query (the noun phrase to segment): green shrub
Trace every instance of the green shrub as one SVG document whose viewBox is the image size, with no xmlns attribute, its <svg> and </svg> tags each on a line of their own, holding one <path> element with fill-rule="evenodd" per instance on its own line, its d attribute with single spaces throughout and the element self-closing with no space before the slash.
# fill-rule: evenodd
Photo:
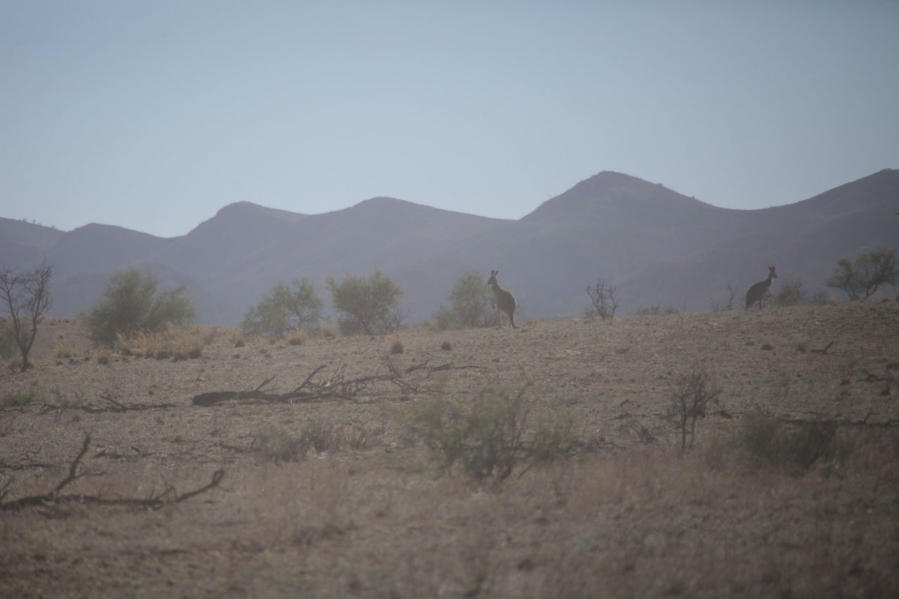
<svg viewBox="0 0 899 599">
<path fill-rule="evenodd" d="M 443 306 L 433 315 L 439 329 L 481 327 L 496 325 L 497 314 L 492 308 L 492 294 L 481 275 L 475 272 L 467 272 L 460 276 L 455 283 L 448 296 L 450 307 Z"/>
<path fill-rule="evenodd" d="M 250 308 L 241 324 L 241 328 L 249 334 L 271 334 L 282 337 L 288 330 L 315 327 L 320 319 L 320 314 L 323 303 L 316 293 L 313 285 L 308 279 L 298 279 L 293 282 L 292 289 L 280 283 L 256 305 Z"/>
<path fill-rule="evenodd" d="M 150 273 L 143 274 L 136 269 L 130 269 L 112 275 L 109 279 L 102 299 L 83 317 L 91 337 L 95 342 L 112 347 L 119 336 L 127 338 L 138 332 L 158 332 L 171 325 L 185 324 L 194 317 L 194 310 L 182 287 L 157 292 L 158 280 Z"/>
<path fill-rule="evenodd" d="M 458 464 L 468 474 L 478 479 L 490 477 L 502 480 L 509 476 L 517 463 L 527 456 L 527 448 L 522 438 L 527 417 L 527 407 L 522 394 L 512 397 L 504 393 L 489 391 L 475 398 L 469 410 L 463 411 L 455 404 L 445 399 L 438 399 L 421 405 L 407 424 L 408 430 L 414 438 L 422 440 L 447 470 Z"/>
<path fill-rule="evenodd" d="M 845 292 L 851 300 L 866 299 L 875 293 L 881 285 L 895 285 L 899 279 L 899 272 L 896 268 L 896 261 L 895 250 L 883 250 L 859 253 L 854 262 L 844 258 L 838 261 L 833 274 L 826 282 L 827 286 L 839 289 Z"/>
<path fill-rule="evenodd" d="M 343 334 L 352 334 L 363 332 L 372 335 L 393 331 L 401 325 L 402 317 L 398 303 L 403 290 L 377 269 L 367 278 L 359 276 L 347 276 L 339 285 L 331 276 L 326 280 L 332 295 L 332 299 L 335 309 L 343 315 L 338 319 L 338 326 Z"/>
</svg>

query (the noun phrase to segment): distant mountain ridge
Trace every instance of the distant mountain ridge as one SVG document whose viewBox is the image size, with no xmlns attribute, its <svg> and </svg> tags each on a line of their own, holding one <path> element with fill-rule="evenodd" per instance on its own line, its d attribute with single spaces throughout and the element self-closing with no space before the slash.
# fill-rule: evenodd
<svg viewBox="0 0 899 599">
<path fill-rule="evenodd" d="M 345 209 L 319 214 L 301 214 L 245 202 L 229 204 L 185 235 L 166 239 L 113 226 L 92 224 L 67 232 L 0 217 L 0 268 L 26 269 L 44 261 L 54 266 L 52 314 L 66 317 L 91 306 L 99 297 L 110 273 L 130 267 L 150 268 L 165 285 L 184 284 L 196 305 L 200 322 L 234 325 L 274 284 L 305 276 L 313 280 L 322 298 L 327 299 L 324 278 L 369 273 L 376 266 L 406 289 L 403 303 L 411 321 L 427 319 L 440 307 L 458 276 L 471 270 L 485 274 L 496 267 L 502 284 L 514 292 L 521 306 L 519 318 L 580 315 L 588 303 L 584 289 L 601 277 L 615 286 L 623 314 L 651 305 L 669 305 L 682 310 L 705 310 L 725 302 L 728 285 L 737 291 L 736 304 L 749 284 L 765 277 L 768 264 L 776 264 L 781 281 L 802 280 L 809 292 L 822 287 L 837 260 L 866 250 L 899 245 L 899 170 L 887 169 L 793 204 L 759 210 L 734 210 L 717 207 L 629 175 L 605 171 L 580 182 L 518 220 L 495 219 L 439 209 L 395 198 L 372 198 Z"/>
</svg>

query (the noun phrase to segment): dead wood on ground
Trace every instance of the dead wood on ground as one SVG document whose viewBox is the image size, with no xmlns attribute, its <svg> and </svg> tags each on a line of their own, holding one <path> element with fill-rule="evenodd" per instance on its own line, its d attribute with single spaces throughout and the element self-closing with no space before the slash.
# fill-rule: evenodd
<svg viewBox="0 0 899 599">
<path fill-rule="evenodd" d="M 267 392 L 262 390 L 276 377 L 271 377 L 252 390 L 244 391 L 233 391 L 227 390 L 206 392 L 195 395 L 191 402 L 200 406 L 212 406 L 231 401 L 246 403 L 299 403 L 333 399 L 354 400 L 358 394 L 375 382 L 388 382 L 398 386 L 403 393 L 412 393 L 421 391 L 416 385 L 405 379 L 404 375 L 388 355 L 385 359 L 387 373 L 362 376 L 353 378 L 346 378 L 343 373 L 343 366 L 338 367 L 332 375 L 323 381 L 313 380 L 327 365 L 320 365 L 311 372 L 300 385 L 288 392 L 282 393 Z M 479 369 L 479 366 L 454 366 L 450 363 L 431 367 L 427 361 L 421 364 L 412 366 L 404 370 L 406 374 L 417 371 L 423 371 L 429 375 L 433 372 L 455 369 Z"/>
<path fill-rule="evenodd" d="M 90 445 L 92 435 L 86 434 L 83 440 L 81 449 L 70 463 L 67 475 L 50 492 L 38 495 L 25 496 L 12 501 L 4 502 L 3 499 L 7 496 L 10 483 L 5 484 L 0 490 L 0 511 L 12 511 L 34 506 L 60 505 L 66 503 L 75 503 L 114 506 L 134 506 L 149 509 L 157 509 L 167 505 L 179 503 L 218 486 L 224 476 L 224 470 L 220 469 L 214 472 L 211 481 L 202 487 L 177 495 L 173 487 L 167 487 L 161 492 L 144 499 L 134 498 L 112 498 L 86 494 L 62 494 L 63 490 L 74 481 L 86 475 L 78 468 Z"/>
<path fill-rule="evenodd" d="M 96 407 L 89 405 L 67 405 L 45 404 L 45 410 L 80 410 L 89 413 L 122 413 L 130 411 L 144 411 L 162 409 L 171 409 L 177 407 L 175 404 L 169 403 L 148 404 L 142 403 L 125 403 L 115 400 L 108 394 L 99 396 L 110 405 L 101 407 Z"/>
</svg>

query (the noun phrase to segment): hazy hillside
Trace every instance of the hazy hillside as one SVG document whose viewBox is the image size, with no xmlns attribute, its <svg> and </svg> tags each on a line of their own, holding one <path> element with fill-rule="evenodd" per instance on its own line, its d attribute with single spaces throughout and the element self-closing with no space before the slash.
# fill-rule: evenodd
<svg viewBox="0 0 899 599">
<path fill-rule="evenodd" d="M 310 277 L 326 300 L 325 277 L 368 273 L 376 266 L 405 287 L 405 310 L 413 322 L 430 317 L 445 298 L 457 276 L 470 269 L 486 274 L 492 267 L 500 270 L 500 282 L 517 295 L 521 318 L 578 315 L 588 305 L 584 288 L 601 277 L 617 287 L 621 313 L 628 313 L 645 306 L 668 305 L 687 310 L 704 310 L 726 301 L 728 284 L 737 291 L 737 304 L 748 286 L 766 275 L 768 264 L 776 264 L 781 282 L 800 278 L 810 292 L 822 287 L 836 260 L 865 250 L 899 245 L 899 220 L 895 216 L 899 194 L 899 170 L 885 170 L 792 205 L 749 211 L 722 209 L 649 182 L 620 173 L 604 172 L 582 181 L 517 221 L 487 218 L 443 210 L 392 198 L 374 198 L 345 209 L 317 215 L 304 215 L 243 202 L 227 206 L 183 237 L 164 239 L 116 227 L 92 224 L 67 233 L 18 221 L 0 219 L 0 267 L 27 268 L 45 259 L 55 267 L 53 314 L 67 316 L 96 302 L 109 273 L 131 266 L 153 269 L 166 285 L 185 284 L 197 305 L 200 321 L 233 324 L 276 283 Z"/>
<path fill-rule="evenodd" d="M 59 230 L 23 221 L 0 218 L 0 269 L 6 265 L 16 265 L 40 262 L 46 252 L 54 246 L 65 233 Z"/>
</svg>

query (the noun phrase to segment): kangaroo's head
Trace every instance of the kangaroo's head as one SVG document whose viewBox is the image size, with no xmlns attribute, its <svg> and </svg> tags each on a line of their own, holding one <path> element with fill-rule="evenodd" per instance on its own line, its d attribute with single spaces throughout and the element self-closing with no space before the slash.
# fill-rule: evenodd
<svg viewBox="0 0 899 599">
<path fill-rule="evenodd" d="M 498 275 L 498 271 L 494 270 L 491 270 L 490 276 L 487 282 L 488 285 L 493 286 L 497 285 L 496 275 Z"/>
<path fill-rule="evenodd" d="M 777 276 L 775 270 L 775 266 L 771 265 L 773 266 L 769 266 L 769 277 L 773 279 L 773 278 L 777 278 Z"/>
</svg>

